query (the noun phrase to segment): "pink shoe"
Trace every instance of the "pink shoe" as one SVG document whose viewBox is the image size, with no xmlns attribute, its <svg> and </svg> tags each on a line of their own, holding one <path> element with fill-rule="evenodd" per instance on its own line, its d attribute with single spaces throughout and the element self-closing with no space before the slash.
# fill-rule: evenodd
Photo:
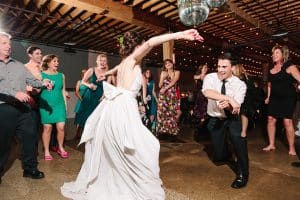
<svg viewBox="0 0 300 200">
<path fill-rule="evenodd" d="M 44 157 L 44 160 L 49 161 L 53 160 L 53 157 L 50 155 L 47 156 L 46 154 Z"/>
<path fill-rule="evenodd" d="M 65 151 L 66 152 L 61 152 L 58 148 L 57 152 L 59 156 L 60 155 L 61 158 L 68 158 L 69 157 L 69 153 Z"/>
</svg>

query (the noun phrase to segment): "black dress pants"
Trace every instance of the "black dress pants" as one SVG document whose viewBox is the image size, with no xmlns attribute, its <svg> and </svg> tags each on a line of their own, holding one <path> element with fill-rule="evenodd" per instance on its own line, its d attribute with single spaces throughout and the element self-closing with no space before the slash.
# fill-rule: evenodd
<svg viewBox="0 0 300 200">
<path fill-rule="evenodd" d="M 37 167 L 37 160 L 36 155 L 37 147 L 36 143 L 38 138 L 37 133 L 35 121 L 32 116 L 30 111 L 26 112 L 22 112 L 10 105 L 5 103 L 0 105 L 0 175 L 3 176 L 3 170 L 8 158 L 10 150 L 11 144 L 15 134 L 21 140 L 22 148 L 22 165 L 24 170 L 35 170 Z"/>
<path fill-rule="evenodd" d="M 208 129 L 210 133 L 214 150 L 214 159 L 216 162 L 221 161 L 227 161 L 231 156 L 228 147 L 227 138 L 229 138 L 233 146 L 237 159 L 238 168 L 238 172 L 245 176 L 249 176 L 249 165 L 247 145 L 247 139 L 241 136 L 242 125 L 241 122 L 240 117 L 234 117 L 225 119 L 221 119 L 213 117 L 210 117 L 208 124 Z"/>
</svg>

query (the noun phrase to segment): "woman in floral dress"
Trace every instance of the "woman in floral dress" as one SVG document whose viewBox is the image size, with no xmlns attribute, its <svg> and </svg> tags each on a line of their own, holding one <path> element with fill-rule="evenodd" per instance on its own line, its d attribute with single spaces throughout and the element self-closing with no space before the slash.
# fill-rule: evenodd
<svg viewBox="0 0 300 200">
<path fill-rule="evenodd" d="M 177 83 L 179 79 L 180 75 L 179 71 L 174 69 L 174 64 L 172 60 L 166 59 L 164 62 L 164 70 L 161 72 L 159 84 L 160 91 L 159 93 L 157 113 L 157 135 L 165 135 L 169 136 L 174 137 L 178 134 L 179 130 L 178 123 L 178 114 L 180 111 L 180 99 L 177 95 Z"/>
</svg>

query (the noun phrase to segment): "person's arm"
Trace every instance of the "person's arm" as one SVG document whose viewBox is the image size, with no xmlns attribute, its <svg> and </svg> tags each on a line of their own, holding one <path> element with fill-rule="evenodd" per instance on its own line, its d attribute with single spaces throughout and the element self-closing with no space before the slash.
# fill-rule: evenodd
<svg viewBox="0 0 300 200">
<path fill-rule="evenodd" d="M 153 82 L 153 85 L 152 94 L 156 102 L 158 102 L 158 101 L 155 90 L 155 84 Z"/>
<path fill-rule="evenodd" d="M 271 92 L 271 84 L 269 81 L 267 84 L 267 96 L 265 100 L 265 104 L 268 104 L 269 102 L 269 100 Z"/>
<path fill-rule="evenodd" d="M 66 91 L 65 76 L 66 75 L 62 74 L 63 81 L 63 85 L 62 92 L 65 104 L 66 108 L 67 111 L 67 96 L 68 96 Z"/>
<path fill-rule="evenodd" d="M 147 104 L 147 96 L 146 98 L 147 94 L 147 87 L 146 80 L 143 76 L 142 87 L 142 98 L 145 105 Z"/>
<path fill-rule="evenodd" d="M 108 75 L 106 82 L 112 84 L 112 75 L 110 75 L 109 77 Z"/>
<path fill-rule="evenodd" d="M 160 77 L 159 84 L 159 88 L 162 88 L 164 79 L 167 77 L 167 73 L 164 71 L 162 71 Z"/>
<path fill-rule="evenodd" d="M 77 81 L 75 89 L 75 94 L 78 98 L 81 102 L 82 100 L 82 98 L 80 94 L 80 81 Z"/>
<path fill-rule="evenodd" d="M 93 68 L 91 68 L 87 70 L 82 79 L 82 82 L 81 83 L 89 88 L 93 90 L 95 89 L 94 86 L 95 88 L 94 84 L 93 84 L 89 82 L 90 78 L 91 77 L 93 72 Z"/>
<path fill-rule="evenodd" d="M 233 109 L 234 112 L 239 111 L 240 105 L 237 101 L 235 101 L 232 97 L 224 95 L 214 89 L 214 81 L 211 76 L 205 76 L 204 80 L 203 81 L 202 92 L 205 97 L 211 99 L 215 100 L 219 102 L 218 106 L 222 109 L 227 108 L 231 105 Z"/>
<path fill-rule="evenodd" d="M 180 71 L 175 71 L 175 73 L 174 77 L 168 85 L 168 86 L 165 87 L 166 90 L 170 88 L 176 84 L 180 77 Z"/>
<path fill-rule="evenodd" d="M 175 71 L 175 74 L 172 80 L 171 81 L 166 87 L 162 88 L 161 88 L 160 92 L 163 93 L 167 90 L 172 87 L 176 84 L 180 77 L 180 71 Z"/>
<path fill-rule="evenodd" d="M 157 36 L 155 36 L 151 38 L 142 44 L 142 45 L 135 49 L 131 56 L 136 60 L 139 61 L 154 47 L 168 41 L 173 40 L 183 39 L 188 40 L 197 40 L 203 42 L 204 40 L 199 34 L 197 30 L 193 29 L 189 29 L 181 32 L 171 33 L 166 34 Z"/>
<path fill-rule="evenodd" d="M 286 71 L 288 71 L 286 72 L 290 74 L 294 77 L 293 78 L 297 80 L 298 84 L 300 83 L 300 73 L 296 65 L 292 65 L 288 67 Z"/>
</svg>

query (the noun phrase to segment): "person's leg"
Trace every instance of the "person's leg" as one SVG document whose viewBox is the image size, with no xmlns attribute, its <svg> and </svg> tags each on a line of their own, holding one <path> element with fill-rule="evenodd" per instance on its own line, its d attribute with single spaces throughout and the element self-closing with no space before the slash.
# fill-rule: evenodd
<svg viewBox="0 0 300 200">
<path fill-rule="evenodd" d="M 230 138 L 234 148 L 235 153 L 237 157 L 238 168 L 237 177 L 233 183 L 232 182 L 232 187 L 237 189 L 246 186 L 247 182 L 248 182 L 249 170 L 249 162 L 247 144 L 247 138 L 242 136 L 241 137 L 242 124 L 241 120 L 239 118 L 237 119 L 232 119 L 229 124 L 229 128 Z"/>
<path fill-rule="evenodd" d="M 37 148 L 36 143 L 38 136 L 36 129 L 31 128 L 35 126 L 35 122 L 32 117 L 30 112 L 26 112 L 28 113 L 24 113 L 19 117 L 17 126 L 16 131 L 17 136 L 19 137 L 22 143 L 22 160 L 24 172 L 23 171 L 23 176 L 25 177 L 29 177 L 35 179 L 39 179 L 44 177 L 44 173 L 39 171 L 37 168 L 37 154 L 36 156 Z"/>
<path fill-rule="evenodd" d="M 274 150 L 276 149 L 275 144 L 275 137 L 276 127 L 276 123 L 277 119 L 271 116 L 268 116 L 267 128 L 269 143 L 269 145 L 262 149 L 265 151 L 269 151 Z"/>
<path fill-rule="evenodd" d="M 52 128 L 50 136 L 50 142 L 49 146 L 50 150 L 56 152 L 58 148 L 57 135 L 57 133 L 56 124 L 52 124 Z"/>
<path fill-rule="evenodd" d="M 18 110 L 11 106 L 7 104 L 0 104 L 0 182 L 4 172 L 4 167 L 7 161 L 9 155 L 10 147 L 12 142 L 16 127 L 18 116 L 19 118 L 20 113 Z"/>
<path fill-rule="evenodd" d="M 210 118 L 207 126 L 210 133 L 213 147 L 214 151 L 214 162 L 220 162 L 227 161 L 230 155 L 229 156 L 228 148 L 225 135 L 225 121 L 226 120 L 222 121 L 216 118 Z"/>
<path fill-rule="evenodd" d="M 57 151 L 59 155 L 63 158 L 67 158 L 68 157 L 68 153 L 65 150 L 63 144 L 64 144 L 65 132 L 65 124 L 64 122 L 60 122 L 56 124 L 57 132 L 58 149 L 58 151 Z"/>
<path fill-rule="evenodd" d="M 50 159 L 51 156 L 49 150 L 50 136 L 52 128 L 52 125 L 50 124 L 44 124 L 43 127 L 42 138 L 44 149 L 45 158 L 48 157 L 49 157 L 50 160 L 51 158 Z"/>
<path fill-rule="evenodd" d="M 295 143 L 295 132 L 292 119 L 283 119 L 284 126 L 286 131 L 287 138 L 289 145 L 289 155 L 296 155 L 295 146 L 294 147 Z"/>
</svg>

